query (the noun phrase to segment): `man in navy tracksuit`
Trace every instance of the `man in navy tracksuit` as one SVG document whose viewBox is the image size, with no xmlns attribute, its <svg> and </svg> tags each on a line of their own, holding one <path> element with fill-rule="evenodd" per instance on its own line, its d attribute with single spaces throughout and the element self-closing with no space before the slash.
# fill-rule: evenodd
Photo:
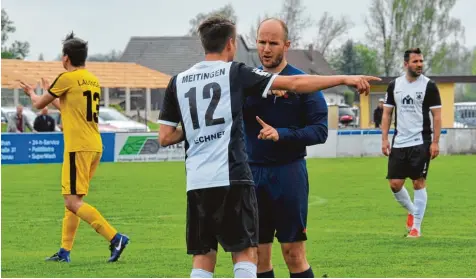
<svg viewBox="0 0 476 279">
<path fill-rule="evenodd" d="M 244 109 L 244 118 L 248 156 L 256 187 L 259 211 L 259 224 L 258 277 L 265 278 L 275 277 L 271 261 L 271 249 L 273 240 L 275 236 L 281 244 L 283 255 L 288 267 L 291 278 L 306 277 L 314 277 L 312 269 L 306 259 L 304 241 L 307 240 L 306 230 L 309 188 L 305 157 L 306 153 L 306 146 L 325 143 L 328 133 L 327 119 L 328 115 L 327 105 L 322 92 L 317 92 L 310 94 L 297 94 L 288 91 L 284 96 L 272 98 L 248 97 Z M 277 19 L 267 19 L 261 23 L 258 29 L 257 43 L 258 53 L 264 70 L 282 75 L 297 75 L 305 73 L 286 62 L 285 54 L 290 44 L 285 23 Z"/>
</svg>

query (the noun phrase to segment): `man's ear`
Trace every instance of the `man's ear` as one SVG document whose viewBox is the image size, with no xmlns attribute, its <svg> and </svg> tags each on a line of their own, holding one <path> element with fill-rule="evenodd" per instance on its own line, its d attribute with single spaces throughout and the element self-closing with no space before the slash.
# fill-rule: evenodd
<svg viewBox="0 0 476 279">
<path fill-rule="evenodd" d="M 291 42 L 290 40 L 286 40 L 284 44 L 285 48 L 285 52 L 286 51 L 290 48 Z"/>
</svg>

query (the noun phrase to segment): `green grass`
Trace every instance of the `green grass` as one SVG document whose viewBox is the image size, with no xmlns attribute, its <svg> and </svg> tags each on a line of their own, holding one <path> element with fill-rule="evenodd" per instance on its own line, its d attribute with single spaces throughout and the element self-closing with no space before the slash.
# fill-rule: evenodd
<svg viewBox="0 0 476 279">
<path fill-rule="evenodd" d="M 118 263 L 106 264 L 109 254 L 107 242 L 83 221 L 80 226 L 72 254 L 72 264 L 46 263 L 42 259 L 53 254 L 59 247 L 63 210 L 60 182 L 61 165 L 2 166 L 2 228 L 1 265 L 2 277 L 189 277 L 191 258 L 186 255 L 185 232 L 186 195 L 183 162 L 161 163 L 107 163 L 100 166 L 93 180 L 87 201 L 96 207 L 120 231 L 131 236 L 131 242 Z M 327 274 L 331 277 L 473 277 L 476 263 L 475 186 L 474 170 L 476 156 L 449 156 L 439 158 L 431 163 L 428 184 L 429 203 L 423 226 L 423 237 L 419 239 L 404 239 L 406 214 L 393 198 L 385 179 L 386 162 L 384 158 L 322 159 L 307 160 L 311 185 L 310 192 L 307 251 L 309 260 L 317 277 Z M 220 250 L 215 277 L 233 277 L 230 256 Z M 277 277 L 289 276 L 276 242 L 272 257 Z"/>
<path fill-rule="evenodd" d="M 153 131 L 158 131 L 159 129 L 160 124 L 159 123 L 155 123 L 150 121 L 148 121 L 148 124 L 147 124 L 150 130 Z"/>
</svg>

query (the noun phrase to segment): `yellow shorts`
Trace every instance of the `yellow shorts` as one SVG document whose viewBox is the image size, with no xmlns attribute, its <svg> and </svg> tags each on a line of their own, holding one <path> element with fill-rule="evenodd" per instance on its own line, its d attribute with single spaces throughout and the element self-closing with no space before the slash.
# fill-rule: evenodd
<svg viewBox="0 0 476 279">
<path fill-rule="evenodd" d="M 76 152 L 65 152 L 63 161 L 62 172 L 62 194 L 81 195 L 87 195 L 89 188 L 89 184 L 100 161 L 102 153 L 98 152 L 82 151 Z"/>
</svg>

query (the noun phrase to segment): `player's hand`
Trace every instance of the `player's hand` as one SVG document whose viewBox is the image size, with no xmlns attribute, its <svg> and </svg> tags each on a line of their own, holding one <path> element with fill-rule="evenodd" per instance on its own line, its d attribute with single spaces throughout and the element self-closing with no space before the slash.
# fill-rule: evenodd
<svg viewBox="0 0 476 279">
<path fill-rule="evenodd" d="M 431 158 L 432 160 L 436 158 L 439 154 L 439 147 L 438 143 L 434 142 L 430 145 L 430 152 Z"/>
<path fill-rule="evenodd" d="M 385 156 L 389 156 L 390 154 L 390 144 L 388 140 L 382 140 L 382 152 Z"/>
<path fill-rule="evenodd" d="M 256 120 L 259 122 L 262 127 L 258 136 L 258 139 L 269 140 L 278 141 L 279 139 L 279 135 L 276 129 L 271 126 L 267 124 L 257 116 L 256 115 Z"/>
<path fill-rule="evenodd" d="M 278 97 L 282 97 L 282 96 L 286 95 L 287 91 L 285 90 L 272 90 L 272 94 Z"/>
<path fill-rule="evenodd" d="M 41 82 L 42 88 L 43 90 L 48 91 L 50 87 L 50 83 L 49 83 L 48 79 L 44 78 L 41 78 Z"/>
<path fill-rule="evenodd" d="M 372 76 L 358 75 L 350 75 L 352 76 L 347 76 L 344 82 L 346 85 L 355 87 L 359 93 L 359 94 L 363 94 L 368 95 L 370 92 L 370 86 L 369 82 L 372 81 L 381 81 L 381 79 L 377 77 Z"/>
<path fill-rule="evenodd" d="M 30 95 L 34 93 L 34 91 L 33 87 L 25 82 L 24 82 L 20 80 L 19 79 L 20 87 L 22 88 L 26 95 L 30 96 Z"/>
</svg>

